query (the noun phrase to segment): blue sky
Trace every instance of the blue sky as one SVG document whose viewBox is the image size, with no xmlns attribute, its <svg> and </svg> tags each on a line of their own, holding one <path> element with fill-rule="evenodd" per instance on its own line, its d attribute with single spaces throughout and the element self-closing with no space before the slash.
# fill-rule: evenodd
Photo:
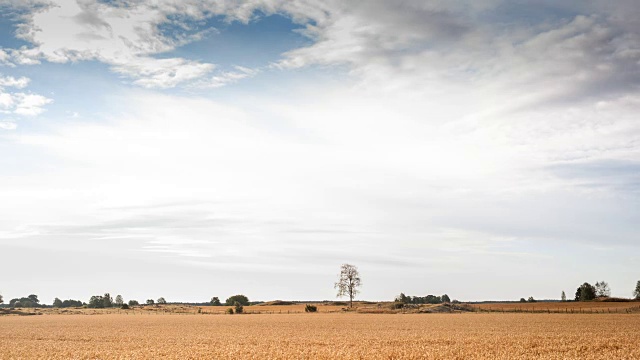
<svg viewBox="0 0 640 360">
<path fill-rule="evenodd" d="M 428 1 L 190 1 L 0 0 L 0 197 L 0 271 L 8 275 L 19 268 L 22 276 L 2 277 L 0 292 L 6 299 L 36 293 L 47 302 L 55 297 L 87 299 L 104 291 L 135 299 L 164 297 L 170 301 L 199 301 L 243 292 L 252 299 L 333 299 L 333 284 L 341 263 L 357 264 L 363 276 L 362 298 L 374 300 L 391 299 L 400 292 L 415 295 L 446 293 L 459 300 L 558 298 L 563 290 L 569 295 L 583 282 L 608 281 L 615 296 L 629 297 L 637 280 L 640 165 L 640 93 L 640 15 L 633 1 L 608 2 Z"/>
</svg>

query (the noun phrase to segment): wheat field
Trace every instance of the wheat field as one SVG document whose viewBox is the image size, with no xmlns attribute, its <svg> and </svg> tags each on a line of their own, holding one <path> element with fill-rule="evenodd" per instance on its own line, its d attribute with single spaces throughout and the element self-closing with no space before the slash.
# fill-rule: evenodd
<svg viewBox="0 0 640 360">
<path fill-rule="evenodd" d="M 383 314 L 319 314 L 243 315 L 74 315 L 12 316 L 0 317 L 0 359 L 46 358 L 51 359 L 152 359 L 159 358 L 182 359 L 446 359 L 640 359 L 640 316 L 623 314 L 566 315 L 562 314 Z"/>
</svg>

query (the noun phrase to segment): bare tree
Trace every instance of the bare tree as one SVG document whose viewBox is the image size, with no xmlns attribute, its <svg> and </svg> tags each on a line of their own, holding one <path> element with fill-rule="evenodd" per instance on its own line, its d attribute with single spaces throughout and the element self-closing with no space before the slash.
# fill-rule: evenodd
<svg viewBox="0 0 640 360">
<path fill-rule="evenodd" d="M 334 288 L 338 289 L 337 297 L 349 296 L 350 303 L 350 307 L 352 307 L 355 296 L 359 293 L 358 289 L 361 285 L 361 281 L 359 273 L 356 266 L 348 264 L 342 264 L 338 282 L 335 283 Z"/>
<path fill-rule="evenodd" d="M 596 295 L 598 297 L 609 297 L 611 294 L 610 288 L 607 282 L 603 281 L 595 283 Z"/>
</svg>

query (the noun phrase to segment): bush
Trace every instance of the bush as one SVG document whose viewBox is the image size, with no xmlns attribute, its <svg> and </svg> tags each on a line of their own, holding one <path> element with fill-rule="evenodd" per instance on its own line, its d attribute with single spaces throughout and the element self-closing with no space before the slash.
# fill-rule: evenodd
<svg viewBox="0 0 640 360">
<path fill-rule="evenodd" d="M 121 305 L 121 309 L 122 309 L 126 310 L 130 308 L 128 304 L 123 304 Z"/>
<path fill-rule="evenodd" d="M 305 307 L 305 312 L 317 312 L 317 306 L 308 304 L 306 304 Z"/>
<path fill-rule="evenodd" d="M 226 301 L 226 305 L 232 306 L 233 305 L 237 302 L 241 304 L 246 306 L 249 305 L 249 299 L 244 295 L 239 294 L 241 295 L 236 295 L 229 297 Z"/>
<path fill-rule="evenodd" d="M 234 312 L 232 308 L 228 308 L 226 311 L 227 314 L 233 314 Z"/>
<path fill-rule="evenodd" d="M 234 304 L 235 312 L 236 314 L 240 314 L 243 313 L 243 305 L 239 302 L 236 301 Z"/>
<path fill-rule="evenodd" d="M 401 309 L 403 308 L 405 304 L 402 302 L 395 302 L 391 304 L 391 309 Z"/>
</svg>

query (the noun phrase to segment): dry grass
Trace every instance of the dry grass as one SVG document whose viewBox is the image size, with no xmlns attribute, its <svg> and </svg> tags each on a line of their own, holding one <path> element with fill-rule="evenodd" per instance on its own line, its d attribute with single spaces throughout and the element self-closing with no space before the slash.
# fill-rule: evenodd
<svg viewBox="0 0 640 360">
<path fill-rule="evenodd" d="M 640 315 L 486 314 L 433 314 L 373 315 L 348 313 L 340 314 L 242 315 L 225 316 L 125 315 L 84 316 L 80 315 L 60 316 L 0 317 L 0 359 L 44 358 L 55 359 L 160 358 L 187 359 L 209 358 L 222 359 L 287 359 L 302 358 L 325 359 L 537 359 L 623 359 L 640 358 Z"/>
<path fill-rule="evenodd" d="M 582 313 L 625 313 L 640 312 L 640 302 L 604 302 L 594 301 L 592 302 L 546 302 L 524 303 L 506 303 L 484 304 L 476 304 L 470 305 L 474 308 L 486 311 L 504 311 L 515 312 L 519 311 L 526 312 L 543 312 Z"/>
</svg>

